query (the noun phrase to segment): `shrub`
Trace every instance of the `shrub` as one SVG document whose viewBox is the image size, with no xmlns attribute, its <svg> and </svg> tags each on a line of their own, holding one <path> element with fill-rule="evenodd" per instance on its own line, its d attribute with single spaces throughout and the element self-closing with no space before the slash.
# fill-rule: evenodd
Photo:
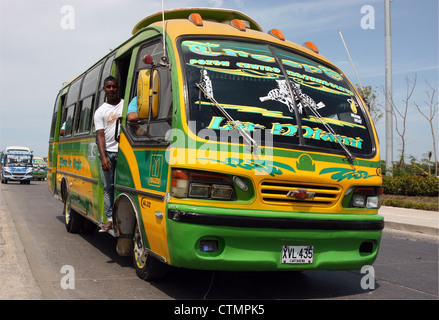
<svg viewBox="0 0 439 320">
<path fill-rule="evenodd" d="M 401 195 L 412 196 L 438 196 L 439 187 L 438 186 L 438 177 L 424 177 L 412 175 L 405 175 L 396 177 L 383 176 L 383 185 L 385 194 Z"/>
</svg>

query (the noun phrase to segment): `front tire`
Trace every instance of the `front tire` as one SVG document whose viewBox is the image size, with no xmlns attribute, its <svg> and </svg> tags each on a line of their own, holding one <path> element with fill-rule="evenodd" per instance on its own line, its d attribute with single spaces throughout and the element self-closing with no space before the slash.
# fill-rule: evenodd
<svg viewBox="0 0 439 320">
<path fill-rule="evenodd" d="M 140 227 L 136 224 L 133 241 L 133 262 L 136 273 L 138 277 L 146 281 L 150 281 L 159 280 L 165 277 L 167 273 L 168 269 L 168 265 L 159 261 L 149 253 L 146 249 L 142 238 L 141 233 Z"/>
</svg>

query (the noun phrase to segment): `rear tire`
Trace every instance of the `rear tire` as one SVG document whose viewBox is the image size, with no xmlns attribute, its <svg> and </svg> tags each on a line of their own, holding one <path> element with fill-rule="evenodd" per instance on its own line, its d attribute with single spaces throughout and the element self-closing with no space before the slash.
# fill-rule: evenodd
<svg viewBox="0 0 439 320">
<path fill-rule="evenodd" d="M 134 231 L 133 248 L 133 262 L 136 273 L 138 277 L 146 281 L 150 281 L 159 280 L 165 277 L 168 271 L 168 265 L 159 261 L 148 252 L 145 247 L 142 238 L 140 228 L 137 223 Z"/>
<path fill-rule="evenodd" d="M 78 213 L 71 208 L 70 199 L 69 195 L 67 194 L 64 204 L 63 214 L 65 219 L 65 224 L 66 228 L 69 233 L 79 233 L 83 224 L 84 220 L 84 218 Z"/>
</svg>

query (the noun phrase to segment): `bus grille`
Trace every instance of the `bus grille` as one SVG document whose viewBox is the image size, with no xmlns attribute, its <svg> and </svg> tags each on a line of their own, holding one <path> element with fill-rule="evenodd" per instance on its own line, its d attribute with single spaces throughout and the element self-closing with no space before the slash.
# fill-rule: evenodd
<svg viewBox="0 0 439 320">
<path fill-rule="evenodd" d="M 286 205 L 312 206 L 327 207 L 333 206 L 338 200 L 341 194 L 342 188 L 336 185 L 324 185 L 307 183 L 297 182 L 281 182 L 265 181 L 260 184 L 260 193 L 263 201 L 269 204 Z M 286 195 L 291 191 L 295 191 L 301 189 L 305 190 L 308 192 L 315 192 L 314 198 L 310 199 L 297 199 Z"/>
</svg>

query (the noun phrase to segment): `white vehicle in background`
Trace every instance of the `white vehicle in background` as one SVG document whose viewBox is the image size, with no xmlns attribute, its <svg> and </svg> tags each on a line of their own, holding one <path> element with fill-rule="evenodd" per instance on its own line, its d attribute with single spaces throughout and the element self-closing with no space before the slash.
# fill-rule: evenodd
<svg viewBox="0 0 439 320">
<path fill-rule="evenodd" d="M 33 166 L 32 162 L 33 158 L 33 154 L 31 150 L 27 147 L 17 146 L 7 146 L 1 155 L 1 168 L 0 172 L 1 176 L 1 183 L 8 183 L 8 181 L 20 181 L 20 184 L 30 184 L 30 182 L 33 178 Z"/>
</svg>

